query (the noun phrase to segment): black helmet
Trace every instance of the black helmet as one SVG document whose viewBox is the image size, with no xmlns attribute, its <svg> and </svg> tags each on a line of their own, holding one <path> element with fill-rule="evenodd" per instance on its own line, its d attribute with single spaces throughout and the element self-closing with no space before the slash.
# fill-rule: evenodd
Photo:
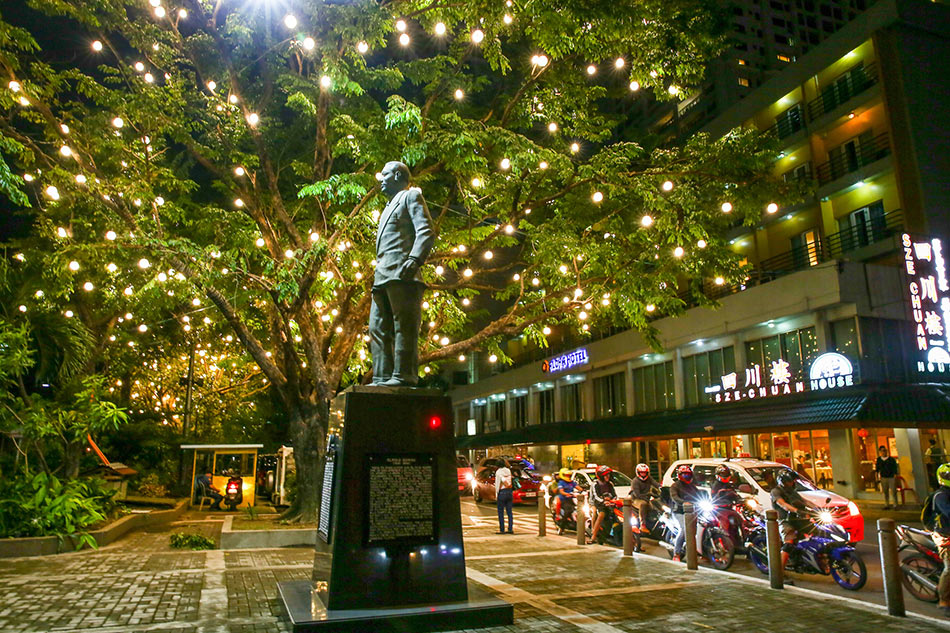
<svg viewBox="0 0 950 633">
<path fill-rule="evenodd" d="M 788 487 L 787 484 L 793 484 L 797 478 L 796 474 L 790 470 L 783 470 L 777 477 L 777 484 L 783 487 Z"/>
</svg>

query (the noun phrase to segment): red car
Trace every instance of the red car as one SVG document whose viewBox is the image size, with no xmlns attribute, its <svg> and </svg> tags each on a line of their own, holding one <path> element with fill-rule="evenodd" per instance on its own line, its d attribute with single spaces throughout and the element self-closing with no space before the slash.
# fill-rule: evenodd
<svg viewBox="0 0 950 633">
<path fill-rule="evenodd" d="M 483 501 L 492 502 L 496 501 L 495 484 L 495 471 L 504 464 L 510 468 L 515 486 L 513 493 L 513 503 L 520 503 L 537 502 L 541 485 L 541 478 L 535 471 L 525 468 L 522 460 L 511 459 L 503 457 L 484 458 L 476 470 L 473 487 L 474 498 L 477 503 Z"/>
<path fill-rule="evenodd" d="M 460 494 L 470 494 L 472 490 L 472 482 L 474 479 L 474 472 L 466 457 L 462 455 L 457 455 L 457 469 L 458 489 Z"/>
</svg>

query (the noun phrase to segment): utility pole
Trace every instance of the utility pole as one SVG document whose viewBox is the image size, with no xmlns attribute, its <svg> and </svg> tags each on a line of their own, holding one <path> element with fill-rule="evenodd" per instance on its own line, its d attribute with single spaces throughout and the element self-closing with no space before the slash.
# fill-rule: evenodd
<svg viewBox="0 0 950 633">
<path fill-rule="evenodd" d="M 187 377 L 179 379 L 179 386 L 184 382 L 186 388 L 185 407 L 182 426 L 182 441 L 186 442 L 189 429 L 189 425 L 191 421 L 192 397 L 194 381 L 195 342 L 192 341 L 190 349 Z M 183 456 L 183 451 L 179 448 L 179 483 L 183 485 L 185 483 L 183 469 L 184 469 Z M 196 473 L 192 473 L 193 478 Z"/>
</svg>

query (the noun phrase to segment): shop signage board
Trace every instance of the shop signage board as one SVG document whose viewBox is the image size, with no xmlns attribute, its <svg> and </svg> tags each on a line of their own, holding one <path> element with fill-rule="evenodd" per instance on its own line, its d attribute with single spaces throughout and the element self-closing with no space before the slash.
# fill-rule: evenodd
<svg viewBox="0 0 950 633">
<path fill-rule="evenodd" d="M 912 356 L 918 374 L 939 374 L 950 373 L 950 288 L 944 256 L 942 240 L 935 238 L 915 238 L 905 232 L 901 239 L 905 280 L 904 290 L 909 302 L 912 321 Z"/>
<path fill-rule="evenodd" d="M 844 355 L 834 352 L 829 352 L 816 357 L 809 368 L 808 380 L 796 379 L 792 376 L 789 363 L 781 358 L 769 363 L 767 385 L 764 381 L 764 374 L 761 365 L 756 364 L 744 370 L 744 375 L 734 372 L 721 376 L 719 383 L 705 388 L 705 393 L 712 395 L 713 403 L 736 402 L 813 391 L 829 390 L 854 385 L 854 371 L 852 363 Z"/>
<path fill-rule="evenodd" d="M 547 360 L 542 361 L 542 371 L 546 373 L 557 373 L 571 369 L 589 363 L 589 356 L 586 348 L 580 348 L 564 354 Z"/>
</svg>

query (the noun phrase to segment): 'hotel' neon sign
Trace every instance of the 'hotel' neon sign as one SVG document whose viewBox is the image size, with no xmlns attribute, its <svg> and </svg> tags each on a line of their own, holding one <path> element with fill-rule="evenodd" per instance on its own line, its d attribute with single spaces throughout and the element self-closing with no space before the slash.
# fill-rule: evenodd
<svg viewBox="0 0 950 633">
<path fill-rule="evenodd" d="M 589 363 L 589 357 L 586 348 L 580 348 L 573 351 L 542 362 L 542 371 L 546 373 L 555 373 L 567 370 L 585 364 Z"/>
</svg>

